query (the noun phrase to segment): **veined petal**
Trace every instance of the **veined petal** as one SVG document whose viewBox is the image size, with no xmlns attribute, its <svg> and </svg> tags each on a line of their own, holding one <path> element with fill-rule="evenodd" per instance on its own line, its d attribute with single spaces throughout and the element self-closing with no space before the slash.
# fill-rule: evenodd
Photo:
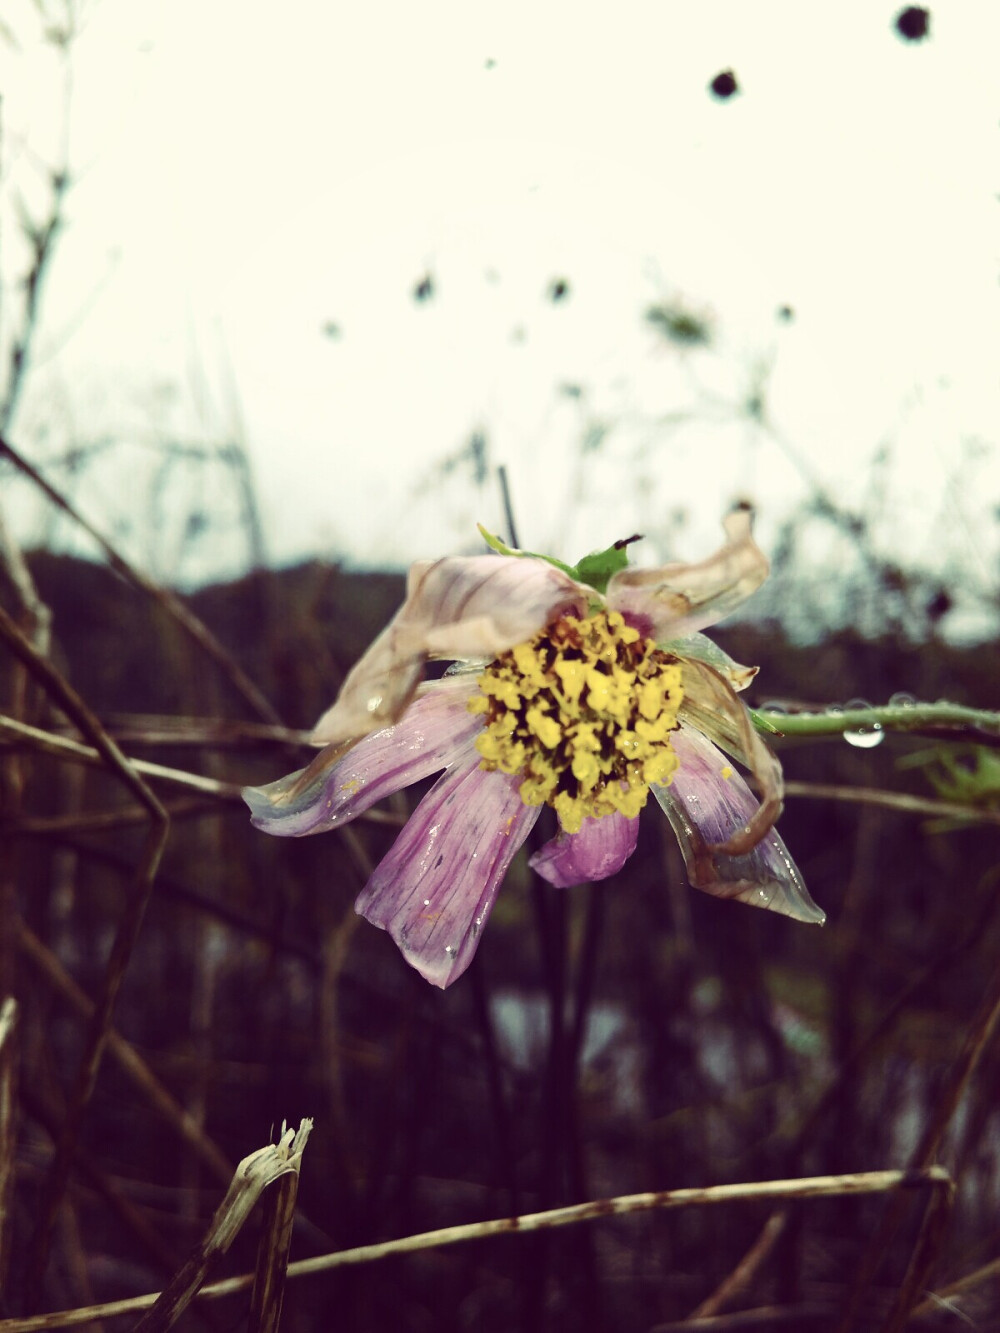
<svg viewBox="0 0 1000 1333">
<path fill-rule="evenodd" d="M 680 762 L 669 786 L 652 785 L 651 790 L 668 817 L 683 854 L 690 884 L 709 893 L 775 911 L 805 922 L 823 924 L 826 916 L 811 898 L 799 872 L 779 835 L 772 829 L 747 853 L 733 856 L 721 852 L 733 827 L 748 827 L 758 801 L 745 782 L 720 751 L 694 729 L 683 725 L 670 738 Z"/>
<path fill-rule="evenodd" d="M 301 836 L 322 832 L 346 823 L 378 801 L 454 763 L 471 750 L 483 720 L 467 712 L 466 702 L 478 687 L 477 676 L 456 676 L 432 683 L 415 699 L 398 724 L 367 735 L 345 752 L 343 746 L 327 746 L 307 768 L 262 787 L 244 789 L 243 796 L 250 807 L 254 826 L 276 836 Z"/>
<path fill-rule="evenodd" d="M 768 573 L 768 561 L 751 536 L 751 511 L 747 508 L 737 508 L 725 517 L 724 525 L 729 541 L 711 557 L 692 565 L 677 563 L 651 570 L 625 569 L 613 575 L 607 588 L 607 605 L 618 611 L 645 636 L 659 642 L 690 634 L 718 621 L 746 599 L 762 584 Z"/>
<path fill-rule="evenodd" d="M 618 871 L 635 850 L 638 835 L 639 819 L 626 817 L 617 812 L 597 818 L 585 818 L 576 834 L 560 833 L 531 857 L 529 864 L 539 875 L 557 888 L 566 888 L 607 878 Z"/>
<path fill-rule="evenodd" d="M 461 976 L 471 962 L 505 873 L 539 815 L 539 808 L 524 805 L 517 790 L 522 779 L 479 769 L 477 753 L 472 763 L 457 765 L 439 780 L 420 804 L 356 901 L 355 909 L 371 923 L 388 931 L 407 959 L 427 980 L 443 989 Z"/>
<path fill-rule="evenodd" d="M 733 755 L 752 772 L 760 787 L 760 796 L 749 819 L 740 821 L 715 849 L 735 856 L 748 852 L 763 838 L 780 814 L 782 809 L 783 781 L 780 763 L 756 731 L 748 713 L 728 682 L 715 668 L 695 659 L 687 659 L 681 663 L 684 695 L 680 710 L 681 721 L 692 724 L 693 729 Z"/>
<path fill-rule="evenodd" d="M 416 563 L 409 571 L 406 600 L 393 619 L 348 674 L 336 703 L 322 716 L 312 734 L 316 743 L 338 743 L 398 720 L 416 690 L 428 658 L 490 658 L 526 640 L 562 612 L 586 613 L 588 590 L 548 562 L 538 559 L 487 555 Z"/>
<path fill-rule="evenodd" d="M 659 643 L 660 648 L 683 659 L 695 659 L 706 663 L 714 668 L 732 687 L 738 693 L 747 688 L 759 671 L 758 666 L 745 666 L 738 663 L 707 635 L 697 632 L 680 638 Z"/>
</svg>

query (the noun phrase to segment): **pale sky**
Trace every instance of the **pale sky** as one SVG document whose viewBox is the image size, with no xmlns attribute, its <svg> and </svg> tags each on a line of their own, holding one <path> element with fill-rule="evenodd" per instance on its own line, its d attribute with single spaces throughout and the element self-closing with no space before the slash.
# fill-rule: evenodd
<svg viewBox="0 0 1000 1333">
<path fill-rule="evenodd" d="M 931 38 L 904 44 L 892 29 L 900 5 L 858 0 L 823 7 L 794 0 L 671 0 L 618 5 L 427 3 L 265 5 L 227 0 L 90 0 L 73 53 L 68 223 L 49 276 L 35 361 L 11 435 L 40 462 L 81 441 L 121 440 L 72 483 L 79 502 L 153 572 L 188 580 L 237 573 L 245 549 L 229 527 L 234 491 L 223 470 L 173 470 L 163 520 L 148 499 L 157 441 L 225 443 L 240 428 L 259 490 L 269 557 L 281 563 L 315 554 L 380 565 L 473 548 L 475 520 L 502 527 L 495 483 L 477 490 L 468 462 L 440 472 L 478 429 L 487 437 L 490 462 L 508 465 L 523 544 L 572 558 L 638 529 L 650 533 L 648 556 L 700 557 L 717 541 L 719 516 L 737 495 L 758 503 L 762 545 L 816 483 L 872 516 L 880 545 L 928 565 L 962 559 L 995 584 L 1000 493 L 997 258 L 1000 7 L 986 0 L 931 3 Z M 21 270 L 14 194 L 39 202 L 38 165 L 58 162 L 63 78 L 28 0 L 4 5 L 2 271 L 8 285 Z M 643 321 L 647 306 L 674 300 L 710 320 L 712 348 L 678 350 Z M 739 409 L 766 365 L 768 430 L 755 429 Z M 200 542 L 184 548 L 174 516 L 197 504 L 209 522 Z M 706 90 L 713 75 L 731 67 L 741 92 L 723 103 Z M 37 522 L 26 491 L 7 490 L 25 530 Z M 1 324 L 8 349 L 17 303 L 6 294 Z M 601 448 L 580 457 L 583 437 L 604 429 Z M 418 304 L 412 291 L 430 273 L 434 296 Z M 871 458 L 889 448 L 875 492 Z M 569 283 L 563 301 L 547 295 L 554 278 Z"/>
</svg>

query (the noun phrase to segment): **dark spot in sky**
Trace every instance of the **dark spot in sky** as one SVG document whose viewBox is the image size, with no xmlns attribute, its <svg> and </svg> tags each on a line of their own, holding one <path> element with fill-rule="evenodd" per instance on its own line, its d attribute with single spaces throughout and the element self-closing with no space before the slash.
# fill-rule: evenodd
<svg viewBox="0 0 1000 1333">
<path fill-rule="evenodd" d="M 490 57 L 485 60 L 484 65 L 486 70 L 491 70 L 495 68 L 497 63 L 495 59 Z"/>
<path fill-rule="evenodd" d="M 714 96 L 720 100 L 727 100 L 736 94 L 740 90 L 735 74 L 730 68 L 719 73 L 711 80 L 709 87 Z"/>
<path fill-rule="evenodd" d="M 784 304 L 778 307 L 777 313 L 777 317 L 781 322 L 788 323 L 792 322 L 795 316 L 794 310 L 789 304 Z"/>
<path fill-rule="evenodd" d="M 327 320 L 322 327 L 322 332 L 324 336 L 332 340 L 336 340 L 341 337 L 342 331 L 339 325 L 333 320 Z"/>
<path fill-rule="evenodd" d="M 930 11 L 922 6 L 908 6 L 897 15 L 895 22 L 895 26 L 898 33 L 905 41 L 918 42 L 924 39 L 929 35 L 930 20 Z"/>
<path fill-rule="evenodd" d="M 549 297 L 553 303 L 557 303 L 567 298 L 570 290 L 568 280 L 561 278 L 554 278 L 549 285 L 548 292 Z"/>
<path fill-rule="evenodd" d="M 413 297 L 415 301 L 422 303 L 428 301 L 433 298 L 435 290 L 434 281 L 432 275 L 427 272 L 416 285 L 413 291 Z"/>
</svg>

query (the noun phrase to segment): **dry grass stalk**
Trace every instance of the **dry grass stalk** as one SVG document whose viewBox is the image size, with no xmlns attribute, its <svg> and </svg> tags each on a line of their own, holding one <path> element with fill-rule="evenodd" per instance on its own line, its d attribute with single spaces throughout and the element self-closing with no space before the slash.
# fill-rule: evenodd
<svg viewBox="0 0 1000 1333">
<path fill-rule="evenodd" d="M 300 1172 L 297 1167 L 279 1180 L 266 1201 L 267 1215 L 259 1246 L 247 1333 L 277 1333 L 281 1313 Z M 312 1120 L 304 1120 L 291 1144 L 290 1153 L 298 1164 L 312 1127 Z"/>
<path fill-rule="evenodd" d="M 651 1211 L 779 1199 L 800 1200 L 881 1193 L 927 1188 L 934 1193 L 950 1193 L 954 1184 L 945 1169 L 935 1166 L 917 1171 L 893 1170 L 674 1190 L 620 1196 L 528 1214 L 445 1228 L 323 1255 L 287 1264 L 287 1277 L 302 1277 L 381 1259 L 499 1235 L 518 1235 L 613 1217 Z M 0 1333 L 39 1333 L 43 1330 L 78 1326 L 89 1321 L 146 1309 L 162 1298 L 153 1293 L 139 1297 L 87 1308 L 31 1317 L 0 1320 Z M 225 1297 L 249 1288 L 255 1275 L 245 1274 L 201 1288 L 200 1299 Z M 138 1325 L 135 1333 L 147 1333 L 170 1325 Z M 257 1157 L 257 1153 L 240 1165 L 237 1175 Z M 225 1202 L 216 1216 L 220 1217 L 226 1206 Z M 229 1194 L 236 1193 L 236 1180 Z"/>
<path fill-rule="evenodd" d="M 107 1033 L 107 1050 L 142 1094 L 149 1105 L 189 1145 L 212 1174 L 224 1184 L 232 1177 L 233 1167 L 219 1148 L 204 1132 L 151 1070 L 146 1062 L 113 1027 Z M 37 974 L 71 1006 L 77 1014 L 87 1019 L 92 1019 L 94 1005 L 53 954 L 22 921 L 18 925 L 18 946 L 22 957 L 36 969 Z"/>
<path fill-rule="evenodd" d="M 963 1095 L 984 1051 L 1000 1021 L 1000 966 L 994 972 L 986 994 L 968 1031 L 962 1049 L 951 1068 L 947 1082 L 934 1114 L 911 1157 L 912 1169 L 925 1169 L 937 1154 L 943 1138 L 957 1111 Z M 862 1260 L 840 1328 L 841 1333 L 849 1333 L 883 1261 L 891 1240 L 900 1224 L 901 1212 L 898 1198 L 887 1205 L 884 1217 Z M 919 1286 L 904 1283 L 904 1292 L 912 1302 L 919 1293 Z M 931 1232 L 940 1241 L 940 1228 L 930 1227 L 930 1218 L 925 1218 L 924 1229 Z M 936 1252 L 926 1259 L 922 1275 L 930 1271 Z M 901 1328 L 908 1310 L 906 1305 L 901 1321 L 890 1327 Z"/>
<path fill-rule="evenodd" d="M 0 1290 L 3 1289 L 7 1269 L 11 1236 L 12 1213 L 10 1206 L 14 1173 L 17 1132 L 17 1035 L 18 1007 L 14 997 L 7 996 L 0 1005 Z"/>
<path fill-rule="evenodd" d="M 5 457 L 43 493 L 49 501 L 74 521 L 99 547 L 111 566 L 131 585 L 150 596 L 212 660 L 232 687 L 260 718 L 280 728 L 282 720 L 271 704 L 209 629 L 183 602 L 177 595 L 163 588 L 129 564 L 103 535 L 96 529 L 8 442 L 0 436 L 0 457 Z"/>
<path fill-rule="evenodd" d="M 264 1190 L 287 1173 L 298 1174 L 302 1154 L 312 1126 L 312 1121 L 302 1120 L 298 1131 L 286 1130 L 277 1144 L 268 1145 L 247 1157 L 241 1162 L 204 1238 L 164 1291 L 136 1326 L 135 1333 L 159 1333 L 173 1326 L 201 1287 L 209 1271 L 228 1250 Z M 281 1283 L 272 1283 L 269 1289 L 272 1296 L 276 1293 L 280 1310 Z M 276 1244 L 272 1252 L 276 1262 L 280 1262 L 280 1247 Z"/>
<path fill-rule="evenodd" d="M 8 613 L 0 606 L 0 636 L 40 687 L 92 743 L 108 769 L 116 775 L 148 812 L 150 827 L 128 896 L 126 906 L 115 935 L 100 992 L 89 1027 L 84 1052 L 68 1104 L 65 1122 L 57 1141 L 26 1266 L 25 1295 L 28 1308 L 37 1303 L 47 1263 L 52 1231 L 68 1178 L 84 1112 L 92 1094 L 118 994 L 141 924 L 169 832 L 169 818 L 160 802 L 105 731 L 99 719 L 53 665 L 39 651 Z"/>
</svg>

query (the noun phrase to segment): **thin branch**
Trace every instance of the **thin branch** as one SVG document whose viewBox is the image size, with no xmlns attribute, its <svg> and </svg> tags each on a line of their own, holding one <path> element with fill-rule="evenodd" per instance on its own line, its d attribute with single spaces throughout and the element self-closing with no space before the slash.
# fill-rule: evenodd
<svg viewBox="0 0 1000 1333">
<path fill-rule="evenodd" d="M 837 738 L 849 733 L 893 732 L 940 735 L 954 732 L 954 737 L 976 740 L 984 744 L 1000 740 L 1000 713 L 945 702 L 879 706 L 864 708 L 786 713 L 765 709 L 750 711 L 755 724 L 763 734 L 778 738 Z"/>
<path fill-rule="evenodd" d="M 873 805 L 906 813 L 926 815 L 939 818 L 956 819 L 970 823 L 1000 824 L 1000 810 L 978 807 L 873 788 L 793 781 L 785 781 L 784 787 L 785 796 Z"/>
<path fill-rule="evenodd" d="M 87 533 L 102 551 L 111 566 L 131 585 L 151 597 L 181 628 L 216 665 L 233 688 L 259 717 L 276 726 L 282 726 L 282 720 L 273 706 L 199 617 L 192 612 L 176 594 L 162 587 L 127 562 L 105 537 L 87 520 L 8 442 L 0 436 L 0 457 L 6 457 L 45 494 L 48 499 Z"/>
<path fill-rule="evenodd" d="M 124 1039 L 113 1027 L 107 1033 L 107 1050 L 152 1108 L 193 1150 L 212 1173 L 223 1183 L 228 1183 L 234 1169 L 223 1153 L 164 1086 L 131 1044 Z M 18 945 L 22 956 L 34 967 L 36 971 L 70 1006 L 81 1018 L 92 1019 L 94 1005 L 54 955 L 38 938 L 22 920 L 18 929 Z"/>
<path fill-rule="evenodd" d="M 9 738 L 11 742 L 20 742 L 35 750 L 62 758 L 99 766 L 102 762 L 102 757 L 98 750 L 73 739 L 26 724 L 0 713 L 0 738 Z M 130 757 L 127 762 L 133 772 L 160 782 L 213 797 L 224 802 L 238 802 L 242 800 L 242 785 L 218 780 L 205 776 Z M 388 811 L 365 811 L 358 817 L 368 822 L 398 827 L 406 822 L 406 817 Z"/>
<path fill-rule="evenodd" d="M 288 1277 L 302 1277 L 381 1259 L 499 1235 L 516 1235 L 642 1212 L 779 1199 L 804 1199 L 862 1195 L 923 1188 L 947 1192 L 954 1186 L 950 1176 L 942 1167 L 932 1167 L 919 1171 L 879 1171 L 797 1179 L 747 1183 L 620 1196 L 529 1214 L 446 1228 L 297 1261 L 288 1265 Z M 102 1305 L 30 1317 L 0 1320 L 0 1333 L 38 1333 L 43 1330 L 76 1326 L 97 1318 L 105 1318 L 149 1308 L 160 1298 L 154 1293 Z M 199 1298 L 220 1298 L 248 1289 L 255 1275 L 245 1274 L 201 1288 Z"/>
<path fill-rule="evenodd" d="M 926 1169 L 937 1154 L 944 1136 L 957 1111 L 963 1095 L 985 1049 L 1000 1022 L 1000 967 L 997 967 L 960 1051 L 951 1067 L 943 1095 L 911 1157 L 911 1169 Z M 851 1329 L 885 1257 L 889 1245 L 901 1222 L 900 1200 L 894 1199 L 887 1205 L 881 1222 L 860 1264 L 850 1299 L 839 1327 L 843 1333 Z M 919 1287 L 911 1287 L 906 1291 L 911 1300 L 918 1294 Z"/>
<path fill-rule="evenodd" d="M 17 1131 L 16 1119 L 18 1056 L 17 1043 L 18 1007 L 15 999 L 8 995 L 0 1005 L 0 1291 L 4 1286 L 9 1258 L 12 1230 L 12 1205 Z"/>
<path fill-rule="evenodd" d="M 169 832 L 169 818 L 160 802 L 104 730 L 98 718 L 50 662 L 36 648 L 0 606 L 0 637 L 43 689 L 85 735 L 108 767 L 148 811 L 150 827 L 111 949 L 99 995 L 84 1045 L 84 1051 L 69 1101 L 66 1118 L 57 1142 L 46 1185 L 43 1189 L 39 1216 L 26 1263 L 26 1299 L 29 1307 L 37 1302 L 47 1262 L 53 1227 L 67 1182 L 83 1115 L 94 1088 L 119 989 L 138 934 Z"/>
</svg>

